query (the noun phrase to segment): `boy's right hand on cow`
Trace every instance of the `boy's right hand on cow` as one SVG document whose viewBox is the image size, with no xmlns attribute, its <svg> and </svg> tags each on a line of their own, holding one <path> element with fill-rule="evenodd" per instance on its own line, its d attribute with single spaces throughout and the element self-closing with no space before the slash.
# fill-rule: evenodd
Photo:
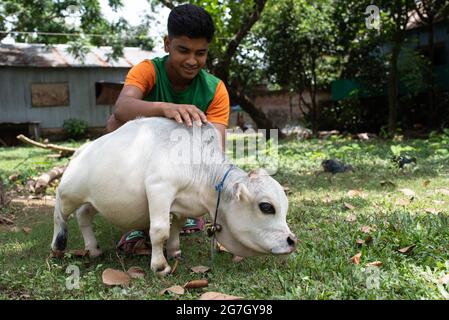
<svg viewBox="0 0 449 320">
<path fill-rule="evenodd" d="M 188 127 L 192 127 L 192 122 L 195 122 L 199 127 L 203 123 L 207 123 L 207 119 L 205 114 L 199 109 L 195 105 L 179 104 L 169 104 L 163 108 L 164 117 L 168 118 L 173 119 L 179 123 L 185 123 Z"/>
</svg>

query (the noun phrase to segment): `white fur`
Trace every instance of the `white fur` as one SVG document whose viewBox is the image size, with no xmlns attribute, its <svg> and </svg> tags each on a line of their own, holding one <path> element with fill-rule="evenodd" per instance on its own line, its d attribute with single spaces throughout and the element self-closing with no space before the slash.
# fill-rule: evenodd
<svg viewBox="0 0 449 320">
<path fill-rule="evenodd" d="M 57 200 L 54 217 L 55 225 L 52 246 L 55 250 L 55 239 L 59 233 L 66 229 L 66 219 L 76 211 L 86 248 L 93 256 L 101 254 L 92 229 L 93 215 L 98 212 L 108 221 L 124 231 L 135 229 L 149 229 L 152 245 L 151 268 L 160 275 L 170 273 L 170 268 L 163 254 L 163 247 L 166 242 L 167 254 L 172 257 L 179 255 L 179 232 L 186 217 L 199 217 L 206 213 L 214 215 L 217 196 L 214 186 L 221 180 L 229 166 L 229 162 L 221 151 L 219 134 L 212 124 L 204 125 L 200 128 L 189 129 L 171 120 L 163 118 L 142 118 L 129 122 L 117 130 L 88 144 L 74 156 L 63 176 L 57 191 Z M 235 167 L 226 178 L 218 219 L 223 230 L 217 234 L 217 239 L 231 252 L 244 256 L 269 253 L 290 253 L 293 247 L 287 244 L 287 237 L 294 238 L 286 223 L 288 201 L 280 185 L 268 175 L 254 173 L 250 175 Z M 173 156 L 173 151 L 187 142 L 173 141 L 173 134 L 177 130 L 184 134 L 192 141 L 193 155 L 203 157 L 200 162 L 189 163 Z M 258 202 L 271 202 L 277 210 L 275 215 L 264 215 L 258 208 Z M 170 213 L 174 215 L 170 226 Z"/>
</svg>

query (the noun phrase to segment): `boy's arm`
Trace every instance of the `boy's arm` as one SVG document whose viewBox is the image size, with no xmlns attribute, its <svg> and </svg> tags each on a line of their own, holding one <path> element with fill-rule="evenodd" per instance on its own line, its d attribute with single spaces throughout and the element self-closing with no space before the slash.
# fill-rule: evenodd
<svg viewBox="0 0 449 320">
<path fill-rule="evenodd" d="M 117 121 L 123 123 L 134 119 L 139 116 L 148 117 L 153 117 L 160 116 L 176 120 L 179 124 L 184 122 L 188 127 L 192 126 L 192 120 L 196 122 L 208 122 L 205 114 L 194 105 L 184 105 L 161 102 L 150 102 L 142 100 L 144 95 L 144 93 L 138 87 L 131 85 L 125 85 L 122 90 L 116 102 L 114 116 Z"/>
</svg>

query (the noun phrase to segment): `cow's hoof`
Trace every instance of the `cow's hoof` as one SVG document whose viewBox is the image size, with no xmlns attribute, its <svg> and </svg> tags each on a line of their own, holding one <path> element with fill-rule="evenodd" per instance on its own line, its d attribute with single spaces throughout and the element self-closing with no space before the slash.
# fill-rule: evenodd
<svg viewBox="0 0 449 320">
<path fill-rule="evenodd" d="M 95 258 L 100 257 L 103 253 L 101 249 L 99 248 L 92 248 L 90 249 L 86 248 L 86 249 L 89 253 L 89 257 L 91 258 Z"/>
<path fill-rule="evenodd" d="M 180 261 L 184 260 L 184 258 L 181 253 L 181 250 L 178 250 L 173 253 L 169 254 L 168 255 L 168 259 L 171 260 L 182 260 Z"/>
<path fill-rule="evenodd" d="M 153 269 L 155 272 L 157 276 L 162 277 L 166 276 L 166 275 L 170 274 L 171 270 L 171 267 L 168 265 L 164 267 L 163 266 L 158 268 Z"/>
</svg>

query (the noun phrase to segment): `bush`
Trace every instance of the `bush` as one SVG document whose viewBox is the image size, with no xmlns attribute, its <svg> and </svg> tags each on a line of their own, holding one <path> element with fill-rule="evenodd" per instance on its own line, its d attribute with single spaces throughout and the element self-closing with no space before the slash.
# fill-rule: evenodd
<svg viewBox="0 0 449 320">
<path fill-rule="evenodd" d="M 88 126 L 87 122 L 77 119 L 66 119 L 68 120 L 64 120 L 63 129 L 69 134 L 70 138 L 79 138 L 83 137 L 85 133 Z"/>
</svg>

